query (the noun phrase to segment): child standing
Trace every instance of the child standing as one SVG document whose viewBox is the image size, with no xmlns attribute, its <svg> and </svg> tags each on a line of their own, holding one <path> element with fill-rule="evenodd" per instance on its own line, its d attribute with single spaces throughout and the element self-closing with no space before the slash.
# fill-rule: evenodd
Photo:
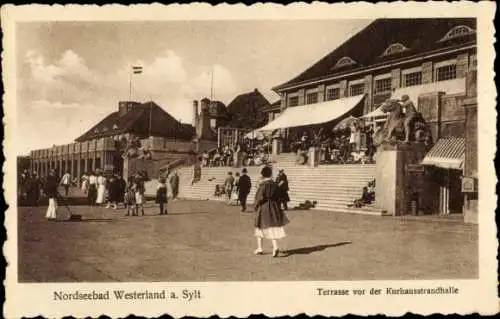
<svg viewBox="0 0 500 319">
<path fill-rule="evenodd" d="M 127 209 L 127 214 L 124 216 L 131 216 L 129 215 L 135 216 L 135 192 L 133 188 L 134 184 L 131 178 L 129 180 L 126 187 L 124 198 L 124 204 Z"/>
<path fill-rule="evenodd" d="M 139 212 L 139 206 L 143 217 L 145 215 L 144 212 L 144 181 L 143 181 L 141 176 L 139 175 L 137 176 L 136 176 L 134 180 L 134 184 L 133 188 L 135 193 L 135 212 L 137 217 Z"/>
<path fill-rule="evenodd" d="M 163 177 L 159 179 L 159 183 L 157 187 L 156 197 L 156 201 L 159 205 L 160 211 L 160 215 L 164 215 L 168 214 L 168 212 L 165 206 L 165 205 L 168 201 L 167 194 L 167 187 L 165 177 L 164 179 Z"/>
</svg>

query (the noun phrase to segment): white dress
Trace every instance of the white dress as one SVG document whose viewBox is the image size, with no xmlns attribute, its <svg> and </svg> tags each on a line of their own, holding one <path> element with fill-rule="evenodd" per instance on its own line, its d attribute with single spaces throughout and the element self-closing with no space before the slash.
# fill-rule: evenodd
<svg viewBox="0 0 500 319">
<path fill-rule="evenodd" d="M 82 181 L 81 188 L 82 192 L 86 193 L 88 189 L 89 179 L 89 177 L 85 175 L 82 176 Z"/>
<path fill-rule="evenodd" d="M 102 176 L 98 176 L 100 177 L 97 177 L 97 198 L 96 202 L 97 204 L 101 204 L 104 203 L 105 199 L 105 188 L 106 178 Z"/>
</svg>

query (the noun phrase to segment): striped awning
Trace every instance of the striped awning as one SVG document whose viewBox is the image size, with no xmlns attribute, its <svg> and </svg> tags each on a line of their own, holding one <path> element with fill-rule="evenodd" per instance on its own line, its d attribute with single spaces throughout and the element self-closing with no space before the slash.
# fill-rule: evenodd
<svg viewBox="0 0 500 319">
<path fill-rule="evenodd" d="M 448 169 L 462 169 L 465 155 L 465 138 L 448 137 L 450 138 L 440 138 L 437 142 L 425 156 L 422 162 L 423 165 L 430 165 Z"/>
</svg>

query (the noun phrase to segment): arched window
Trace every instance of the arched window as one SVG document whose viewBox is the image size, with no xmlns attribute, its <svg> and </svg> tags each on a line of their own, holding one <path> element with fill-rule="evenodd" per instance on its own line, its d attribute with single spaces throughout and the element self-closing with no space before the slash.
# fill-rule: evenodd
<svg viewBox="0 0 500 319">
<path fill-rule="evenodd" d="M 103 132 L 109 131 L 108 130 L 108 128 L 107 127 L 103 127 Z"/>
<path fill-rule="evenodd" d="M 459 37 L 467 36 L 475 33 L 475 30 L 467 26 L 463 25 L 459 25 L 459 26 L 454 27 L 449 31 L 446 34 L 442 39 L 437 42 L 440 42 L 452 39 Z"/>
<path fill-rule="evenodd" d="M 395 44 L 391 44 L 383 53 L 382 56 L 385 56 L 394 54 L 402 52 L 409 50 L 409 49 L 402 44 L 400 43 L 393 43 Z"/>
<path fill-rule="evenodd" d="M 99 133 L 99 129 L 97 128 L 95 128 L 94 131 L 94 133 Z"/>
<path fill-rule="evenodd" d="M 335 66 L 335 68 L 342 67 L 344 66 L 356 64 L 356 62 L 352 59 L 351 58 L 346 56 L 347 57 L 343 57 L 338 60 Z"/>
<path fill-rule="evenodd" d="M 118 128 L 117 124 L 114 124 L 113 127 L 114 130 L 118 129 Z"/>
</svg>

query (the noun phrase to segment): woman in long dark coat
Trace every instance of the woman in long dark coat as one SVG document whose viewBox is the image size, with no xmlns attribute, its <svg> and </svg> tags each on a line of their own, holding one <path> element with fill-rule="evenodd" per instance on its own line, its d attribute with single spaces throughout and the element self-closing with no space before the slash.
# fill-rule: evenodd
<svg viewBox="0 0 500 319">
<path fill-rule="evenodd" d="M 41 181 L 36 171 L 34 171 L 31 177 L 30 182 L 28 194 L 29 205 L 32 206 L 37 206 L 39 202 L 41 187 Z"/>
<path fill-rule="evenodd" d="M 289 223 L 289 221 L 284 213 L 281 209 L 279 203 L 279 192 L 277 184 L 272 179 L 272 169 L 266 166 L 262 169 L 261 174 L 263 178 L 260 183 L 256 194 L 255 203 L 255 209 L 257 213 L 255 220 L 255 235 L 257 238 L 257 248 L 254 253 L 259 255 L 263 254 L 262 243 L 264 238 L 271 240 L 273 247 L 273 257 L 277 257 L 279 252 L 278 244 L 277 240 L 286 237 L 284 226 Z"/>
<path fill-rule="evenodd" d="M 119 187 L 120 187 L 118 180 L 114 174 L 109 177 L 109 181 L 107 186 L 108 194 L 108 203 L 106 207 L 107 208 L 113 207 L 113 209 L 116 209 L 118 204 L 120 200 L 119 195 L 120 197 L 120 191 Z"/>
<path fill-rule="evenodd" d="M 94 171 L 89 174 L 88 191 L 87 193 L 88 203 L 91 207 L 92 206 L 96 204 L 97 194 L 97 177 Z"/>
</svg>

